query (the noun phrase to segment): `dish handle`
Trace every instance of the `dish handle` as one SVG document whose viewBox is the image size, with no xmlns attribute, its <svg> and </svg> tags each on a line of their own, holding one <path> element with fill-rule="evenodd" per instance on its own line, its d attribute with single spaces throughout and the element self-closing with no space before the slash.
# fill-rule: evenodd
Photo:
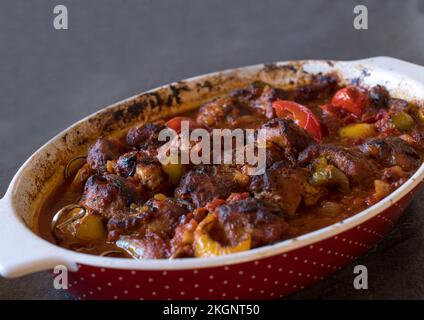
<svg viewBox="0 0 424 320">
<path fill-rule="evenodd" d="M 40 238 L 34 236 L 22 220 L 14 214 L 11 201 L 6 195 L 0 202 L 0 233 L 1 237 L 0 250 L 0 275 L 6 278 L 14 278 L 40 271 L 49 270 L 57 266 L 62 265 L 66 267 L 69 271 L 77 271 L 79 266 L 74 262 L 70 262 L 62 251 L 66 251 Z"/>
<path fill-rule="evenodd" d="M 397 73 L 405 75 L 418 81 L 424 83 L 424 68 L 423 66 L 387 56 L 378 56 L 374 57 L 353 61 L 357 63 L 369 64 L 375 67 L 379 67 L 393 71 Z"/>
</svg>

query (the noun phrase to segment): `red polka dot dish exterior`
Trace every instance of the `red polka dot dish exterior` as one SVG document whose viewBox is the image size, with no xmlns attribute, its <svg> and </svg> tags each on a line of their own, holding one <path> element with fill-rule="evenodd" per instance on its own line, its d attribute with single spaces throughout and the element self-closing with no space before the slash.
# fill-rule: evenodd
<svg viewBox="0 0 424 320">
<path fill-rule="evenodd" d="M 424 177 L 423 166 L 403 185 L 381 201 L 360 213 L 328 227 L 280 243 L 230 255 L 210 258 L 195 258 L 168 260 L 137 260 L 95 256 L 71 251 L 52 244 L 38 237 L 34 231 L 38 207 L 50 190 L 55 187 L 63 176 L 64 166 L 69 159 L 83 153 L 100 133 L 124 130 L 137 122 L 165 117 L 193 109 L 198 101 L 253 81 L 260 80 L 274 84 L 292 81 L 306 81 L 313 73 L 336 71 L 345 81 L 361 81 L 367 85 L 383 84 L 396 96 L 406 99 L 424 100 L 424 68 L 392 58 L 380 57 L 356 61 L 307 61 L 285 62 L 269 65 L 260 65 L 224 71 L 193 78 L 156 89 L 114 104 L 76 123 L 51 140 L 31 156 L 20 169 L 11 183 L 5 196 L 0 202 L 0 231 L 3 240 L 0 251 L 0 275 L 11 278 L 43 270 L 50 270 L 59 264 L 68 268 L 68 291 L 78 299 L 276 299 L 307 287 L 342 268 L 375 245 L 394 225 L 421 185 Z"/>
</svg>

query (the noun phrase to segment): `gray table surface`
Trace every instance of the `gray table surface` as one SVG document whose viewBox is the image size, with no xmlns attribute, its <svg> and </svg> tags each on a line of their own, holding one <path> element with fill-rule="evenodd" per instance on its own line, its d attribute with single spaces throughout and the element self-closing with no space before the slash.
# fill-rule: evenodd
<svg viewBox="0 0 424 320">
<path fill-rule="evenodd" d="M 424 1 L 360 1 L 368 6 L 369 30 L 357 31 L 352 27 L 354 1 L 305 0 L 289 1 L 199 1 L 169 0 L 131 1 L 79 0 L 43 1 L 1 0 L 0 8 L 0 196 L 4 193 L 13 175 L 28 156 L 51 137 L 74 122 L 104 106 L 147 89 L 191 76 L 232 67 L 283 60 L 315 58 L 348 60 L 380 55 L 387 55 L 424 65 Z M 374 250 L 353 264 L 313 287 L 291 296 L 290 299 L 424 299 L 424 218 L 422 213 L 424 202 L 422 191 L 416 197 L 402 221 Z M 0 278 L 0 299 L 71 299 L 65 292 L 53 289 L 49 275 L 43 272 L 12 280 Z M 53 29 L 53 7 L 57 4 L 67 5 L 69 12 L 69 30 L 59 31 Z M 353 266 L 361 263 L 369 268 L 369 289 L 358 291 L 353 288 Z"/>
</svg>

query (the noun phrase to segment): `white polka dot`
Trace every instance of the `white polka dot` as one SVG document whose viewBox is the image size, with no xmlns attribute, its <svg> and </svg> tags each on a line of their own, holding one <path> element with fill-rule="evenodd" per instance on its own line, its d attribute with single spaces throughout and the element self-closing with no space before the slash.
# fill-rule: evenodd
<svg viewBox="0 0 424 320">
<path fill-rule="evenodd" d="M 197 284 L 194 284 L 194 287 L 197 288 L 199 287 L 199 284 L 195 283 Z"/>
<path fill-rule="evenodd" d="M 184 296 L 182 295 L 185 295 L 185 292 L 183 291 L 181 291 L 180 294 L 180 295 Z"/>
<path fill-rule="evenodd" d="M 100 291 L 102 290 L 102 287 L 98 286 L 100 287 L 97 287 L 97 290 Z"/>
<path fill-rule="evenodd" d="M 122 281 L 123 279 L 122 275 L 121 277 L 120 275 L 118 278 L 119 281 Z"/>
<path fill-rule="evenodd" d="M 227 267 L 226 265 L 224 268 L 225 271 L 228 271 L 229 269 L 228 265 Z"/>
<path fill-rule="evenodd" d="M 253 288 L 249 288 L 248 291 L 252 292 L 253 290 Z"/>
<path fill-rule="evenodd" d="M 195 297 L 194 300 L 199 300 L 199 297 Z"/>
<path fill-rule="evenodd" d="M 307 263 L 308 263 L 308 260 L 306 259 L 302 262 Z"/>
<path fill-rule="evenodd" d="M 154 296 L 156 296 L 156 292 L 154 290 L 151 294 Z"/>
<path fill-rule="evenodd" d="M 278 268 L 278 272 L 282 272 L 284 270 L 282 268 Z"/>
<path fill-rule="evenodd" d="M 166 276 L 164 275 L 167 275 L 167 271 L 163 271 L 162 274 L 162 275 Z"/>
<path fill-rule="evenodd" d="M 292 274 L 293 274 L 293 270 L 290 270 L 289 273 Z"/>
<path fill-rule="evenodd" d="M 279 281 L 274 281 L 274 284 L 277 285 L 278 285 Z"/>
<path fill-rule="evenodd" d="M 170 287 L 169 285 L 165 285 L 164 287 L 167 291 L 168 289 L 169 291 Z"/>
<path fill-rule="evenodd" d="M 179 279 L 179 282 L 183 282 L 184 280 L 183 276 L 182 278 L 181 276 Z"/>
<path fill-rule="evenodd" d="M 138 284 L 134 287 L 137 289 L 141 288 L 140 287 L 140 285 Z"/>
<path fill-rule="evenodd" d="M 92 273 L 91 276 L 92 278 L 96 277 L 96 274 Z"/>
<path fill-rule="evenodd" d="M 222 296 L 225 297 L 226 295 L 226 293 L 222 293 Z"/>
<path fill-rule="evenodd" d="M 86 298 L 86 294 L 83 294 L 82 297 L 85 298 Z"/>
<path fill-rule="evenodd" d="M 266 278 L 264 278 L 263 281 L 266 282 L 269 280 Z"/>
<path fill-rule="evenodd" d="M 112 297 L 116 300 L 118 299 L 118 296 L 116 296 Z"/>
<path fill-rule="evenodd" d="M 105 272 L 106 271 L 105 268 L 101 268 L 100 270 L 101 272 Z"/>
<path fill-rule="evenodd" d="M 272 267 L 271 263 L 270 265 L 269 263 L 267 266 L 268 269 L 271 269 Z"/>
<path fill-rule="evenodd" d="M 194 275 L 195 274 L 198 274 L 200 272 L 197 270 L 193 270 Z"/>
<path fill-rule="evenodd" d="M 210 292 L 210 293 L 214 291 L 211 287 L 208 291 Z"/>
<path fill-rule="evenodd" d="M 90 291 L 89 294 L 92 295 L 93 295 L 93 291 Z"/>
<path fill-rule="evenodd" d="M 256 275 L 252 275 L 251 278 L 251 279 L 255 279 L 256 277 Z"/>
<path fill-rule="evenodd" d="M 128 294 L 128 290 L 124 290 L 124 292 L 123 290 L 124 294 Z"/>
<path fill-rule="evenodd" d="M 298 273 L 298 276 L 302 276 L 302 273 Z"/>
<path fill-rule="evenodd" d="M 237 300 L 240 298 L 237 296 L 235 296 L 234 299 Z"/>
<path fill-rule="evenodd" d="M 294 260 L 297 261 L 298 259 L 297 255 L 296 257 L 295 255 Z"/>
<path fill-rule="evenodd" d="M 131 273 L 131 275 L 135 275 L 136 273 L 136 271 L 132 270 Z"/>
<path fill-rule="evenodd" d="M 214 277 L 215 276 L 211 275 L 209 277 L 210 280 L 214 279 Z"/>
<path fill-rule="evenodd" d="M 153 282 L 155 280 L 153 278 L 149 278 L 148 281 L 149 282 Z"/>
<path fill-rule="evenodd" d="M 240 275 L 243 275 L 244 273 L 245 272 L 241 270 L 237 273 Z"/>
<path fill-rule="evenodd" d="M 112 284 L 113 283 L 109 282 L 108 281 L 107 286 L 112 286 Z"/>
</svg>

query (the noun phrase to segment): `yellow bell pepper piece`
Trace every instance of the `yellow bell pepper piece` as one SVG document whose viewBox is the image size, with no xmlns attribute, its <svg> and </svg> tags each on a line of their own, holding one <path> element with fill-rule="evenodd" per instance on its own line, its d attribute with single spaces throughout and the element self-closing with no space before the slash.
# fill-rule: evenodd
<svg viewBox="0 0 424 320">
<path fill-rule="evenodd" d="M 414 126 L 415 124 L 415 122 L 413 118 L 407 113 L 403 111 L 400 112 L 392 116 L 391 117 L 392 122 L 396 127 L 397 129 L 402 130 L 408 130 Z"/>
<path fill-rule="evenodd" d="M 251 237 L 249 233 L 244 240 L 240 241 L 237 245 L 231 246 L 223 246 L 218 242 L 212 239 L 208 233 L 213 225 L 216 221 L 216 216 L 210 214 L 200 222 L 196 229 L 194 233 L 194 249 L 196 257 L 204 257 L 219 256 L 249 250 L 251 246 Z"/>
<path fill-rule="evenodd" d="M 155 193 L 154 198 L 155 200 L 162 201 L 166 200 L 167 198 L 164 194 L 160 193 L 156 194 Z"/>
<path fill-rule="evenodd" d="M 78 224 L 75 228 L 75 237 L 82 240 L 102 240 L 106 239 L 107 233 L 101 217 L 93 214 L 88 214 L 80 219 Z"/>
<path fill-rule="evenodd" d="M 344 127 L 340 128 L 339 133 L 340 138 L 361 139 L 369 137 L 374 136 L 376 135 L 376 131 L 373 124 L 361 123 L 357 123 L 359 124 L 351 124 Z"/>
<path fill-rule="evenodd" d="M 178 185 L 179 182 L 183 173 L 183 164 L 179 163 L 178 159 L 174 159 L 170 157 L 169 157 L 167 162 L 169 163 L 165 164 L 161 164 L 164 171 L 169 177 L 173 185 Z"/>
</svg>

